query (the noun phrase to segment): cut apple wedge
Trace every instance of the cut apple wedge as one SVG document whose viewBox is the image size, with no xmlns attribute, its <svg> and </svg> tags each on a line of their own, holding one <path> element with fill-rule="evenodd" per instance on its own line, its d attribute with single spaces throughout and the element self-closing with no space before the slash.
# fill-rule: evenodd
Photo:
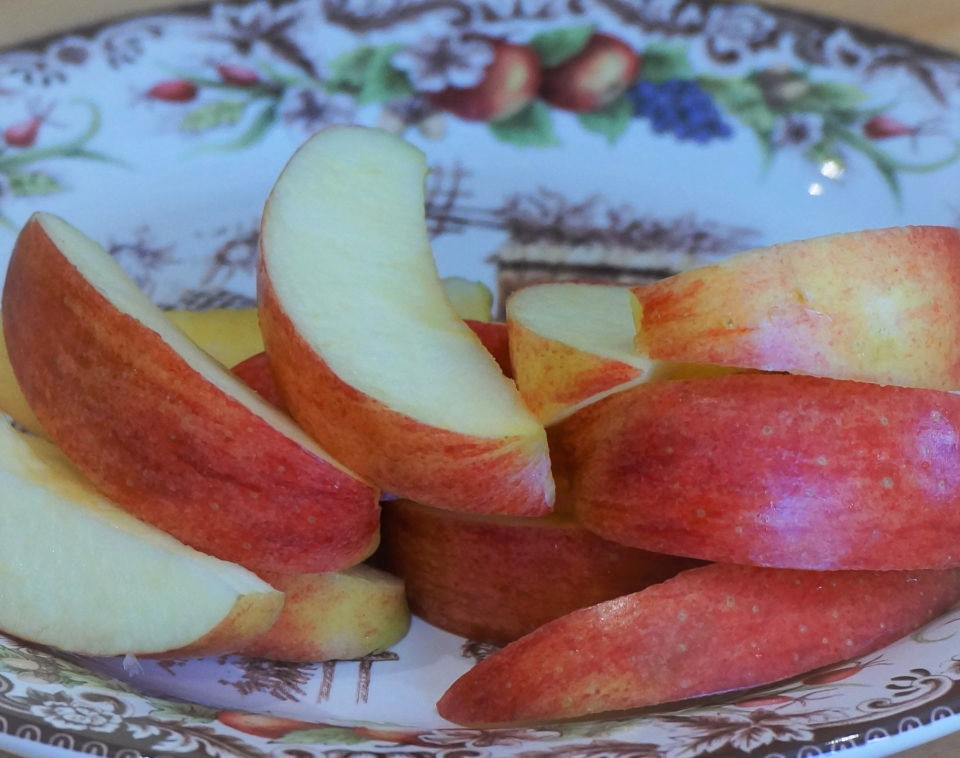
<svg viewBox="0 0 960 758">
<path fill-rule="evenodd" d="M 441 717 L 463 725 L 478 726 L 560 719 L 634 708 L 766 684 L 873 651 L 920 627 L 960 600 L 960 571 L 914 572 L 810 572 L 715 564 L 690 570 L 648 589 L 574 612 L 544 626 L 479 662 L 449 688 L 437 705 Z"/>
<path fill-rule="evenodd" d="M 726 372 L 722 367 L 682 364 L 651 360 L 634 347 L 635 328 L 631 315 L 631 292 L 626 287 L 576 283 L 549 283 L 527 287 L 513 293 L 505 304 L 511 366 L 518 390 L 529 408 L 546 427 L 554 424 L 579 409 L 606 396 L 645 381 L 713 375 Z"/>
<path fill-rule="evenodd" d="M 456 276 L 442 277 L 442 285 L 454 308 L 458 315 L 466 321 L 489 322 L 491 318 L 493 303 L 493 295 L 490 289 L 480 281 Z"/>
<path fill-rule="evenodd" d="M 634 289 L 638 348 L 656 359 L 725 365 L 935 389 L 960 389 L 960 229 L 920 226 L 869 230 L 796 241 L 741 253 L 714 265 L 691 270 Z"/>
<path fill-rule="evenodd" d="M 25 396 L 50 437 L 105 494 L 133 514 L 198 549 L 256 570 L 308 573 L 341 569 L 359 562 L 375 548 L 378 536 L 378 491 L 336 462 L 299 428 L 186 338 L 136 287 L 101 247 L 59 218 L 40 213 L 29 220 L 15 243 L 3 294 L 3 324 L 11 362 Z"/>
<path fill-rule="evenodd" d="M 955 536 L 960 530 L 960 394 L 814 377 L 756 373 L 641 385 L 604 400 L 567 419 L 555 433 L 563 451 L 573 509 L 584 526 L 609 539 L 650 550 L 722 562 L 813 569 L 940 569 L 960 566 L 960 550 Z"/>
<path fill-rule="evenodd" d="M 361 563 L 344 571 L 299 575 L 268 573 L 260 574 L 274 588 L 284 593 L 284 603 L 279 617 L 270 629 L 240 651 L 243 655 L 274 660 L 301 662 L 353 659 L 388 648 L 403 638 L 409 629 L 411 618 L 402 580 L 393 575 Z"/>
<path fill-rule="evenodd" d="M 193 341 L 202 349 L 225 366 L 232 366 L 253 355 L 263 351 L 263 342 L 259 327 L 258 314 L 256 307 L 234 309 L 228 308 L 218 308 L 199 311 L 187 310 L 174 310 L 164 311 L 165 315 Z"/>
<path fill-rule="evenodd" d="M 23 393 L 10 363 L 5 337 L 0 329 L 0 411 L 9 415 L 19 426 L 36 435 L 46 437 L 46 434 Z"/>
<path fill-rule="evenodd" d="M 273 376 L 268 356 L 262 351 L 240 362 L 230 370 L 265 399 L 277 407 L 283 409 L 285 405 Z M 465 320 L 465 323 L 476 333 L 484 347 L 496 360 L 505 376 L 512 376 L 511 371 L 506 324 L 502 322 Z"/>
<path fill-rule="evenodd" d="M 479 321 L 466 318 L 465 322 L 480 340 L 486 350 L 493 356 L 504 375 L 509 378 L 513 378 L 513 372 L 509 350 L 509 337 L 506 323 L 498 321 Z"/>
<path fill-rule="evenodd" d="M 290 414 L 335 457 L 388 492 L 440 507 L 469 511 L 538 515 L 549 511 L 553 497 L 546 434 L 478 338 L 455 312 L 438 276 L 424 221 L 425 158 L 420 151 L 388 132 L 358 127 L 332 127 L 315 134 L 292 157 L 274 186 L 263 212 L 258 286 L 261 326 L 274 377 Z"/>
<path fill-rule="evenodd" d="M 280 410 L 285 410 L 282 398 L 274 380 L 268 357 L 265 352 L 262 351 L 240 362 L 231 369 L 232 373 L 242 380 L 246 385 L 255 391 L 265 400 Z"/>
<path fill-rule="evenodd" d="M 104 498 L 50 441 L 16 431 L 6 422 L 0 423 L 0 485 L 5 493 L 0 508 L 0 583 L 0 630 L 38 644 L 87 655 L 198 655 L 237 652 L 272 627 L 283 602 L 283 595 L 249 571 L 193 550 L 161 531 L 138 520 Z"/>
<path fill-rule="evenodd" d="M 398 499 L 384 504 L 382 519 L 382 541 L 374 560 L 381 566 L 404 579 L 412 611 L 426 621 L 445 630 L 476 641 L 505 644 L 570 611 L 641 589 L 697 564 L 693 561 L 629 548 L 599 538 L 571 520 L 550 516 L 538 518 L 469 515 L 430 507 Z"/>
</svg>

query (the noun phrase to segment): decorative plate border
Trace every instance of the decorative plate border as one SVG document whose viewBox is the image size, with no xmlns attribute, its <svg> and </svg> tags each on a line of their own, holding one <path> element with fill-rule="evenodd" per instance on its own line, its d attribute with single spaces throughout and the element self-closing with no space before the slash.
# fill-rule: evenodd
<svg viewBox="0 0 960 758">
<path fill-rule="evenodd" d="M 392 128 L 422 142 L 443 146 L 451 130 L 464 130 L 531 155 L 565 140 L 588 136 L 594 145 L 616 145 L 635 129 L 651 140 L 717 145 L 737 133 L 752 135 L 755 149 L 768 165 L 790 151 L 837 182 L 852 162 L 878 172 L 889 195 L 902 200 L 905 176 L 953 171 L 958 156 L 960 61 L 948 53 L 828 19 L 739 3 L 702 0 L 488 0 L 479 4 L 446 0 L 303 0 L 284 2 L 200 5 L 132 18 L 0 53 L 0 85 L 13 107 L 0 106 L 0 216 L 12 207 L 11 226 L 25 206 L 70 195 L 77 168 L 104 176 L 143 166 L 117 150 L 124 142 L 97 98 L 67 102 L 72 85 L 92 69 L 112 72 L 131 88 L 129 107 L 171 154 L 187 161 L 217 155 L 262 155 L 327 123 L 355 119 Z M 0 730 L 75 749 L 122 756 L 158 751 L 188 755 L 359 755 L 378 754 L 691 756 L 761 754 L 769 758 L 817 756 L 856 729 L 851 746 L 930 723 L 958 709 L 958 662 L 949 645 L 958 616 L 949 614 L 904 645 L 938 644 L 937 664 L 878 676 L 898 648 L 757 692 L 638 717 L 520 730 L 415 729 L 385 725 L 272 723 L 269 737 L 231 727 L 223 714 L 237 712 L 139 695 L 121 680 L 106 678 L 86 663 L 0 638 Z M 577 249 L 576 267 L 636 271 L 617 254 L 627 247 L 645 252 L 641 274 L 658 275 L 734 251 L 767 232 L 691 216 L 660 218 L 598 195 L 575 197 L 536 187 L 508 194 L 474 190 L 475 172 L 458 157 L 438 150 L 427 213 L 435 242 L 493 229 L 499 245 L 488 260 L 500 274 L 533 265 L 522 256 L 536 250 L 539 265 L 561 248 Z M 555 56 L 582 37 L 585 23 L 628 36 L 644 55 L 643 92 L 634 87 L 602 112 L 571 116 L 539 103 L 509 119 L 465 125 L 429 101 L 444 83 L 477 81 L 492 53 L 490 43 L 476 44 L 472 32 Z M 253 213 L 193 233 L 191 243 L 169 240 L 160 226 L 134 225 L 106 241 L 112 253 L 147 291 L 169 308 L 250 304 L 257 221 Z M 682 120 L 658 119 L 654 96 L 676 97 L 694 94 L 706 130 L 682 130 Z M 165 43 L 182 35 L 217 47 L 217 59 L 174 63 L 161 55 Z M 910 82 L 910 108 L 864 98 L 866 83 L 884 79 Z M 848 708 L 827 707 L 831 690 L 868 685 L 875 696 Z M 337 31 L 340 47 L 321 50 L 314 35 L 321 22 Z M 655 721 L 661 731 L 658 745 L 637 735 Z M 222 664 L 243 671 L 244 663 L 225 659 Z M 156 78 L 137 78 L 149 64 Z"/>
</svg>

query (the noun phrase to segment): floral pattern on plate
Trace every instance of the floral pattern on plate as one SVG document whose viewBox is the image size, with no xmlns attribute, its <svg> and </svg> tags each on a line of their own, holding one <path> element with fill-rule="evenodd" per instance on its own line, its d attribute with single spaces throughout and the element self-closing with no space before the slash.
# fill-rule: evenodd
<svg viewBox="0 0 960 758">
<path fill-rule="evenodd" d="M 532 280 L 566 278 L 643 282 L 758 244 L 875 225 L 960 222 L 960 61 L 947 53 L 826 19 L 712 0 L 486 0 L 480 4 L 451 0 L 260 0 L 244 4 L 214 4 L 120 21 L 0 53 L 0 252 L 35 208 L 60 213 L 101 241 L 140 286 L 164 307 L 209 308 L 253 303 L 259 208 L 283 163 L 309 133 L 328 124 L 356 122 L 401 132 L 429 155 L 427 218 L 441 272 L 483 279 L 503 297 Z M 348 755 L 759 756 L 816 756 L 842 744 L 866 755 L 873 740 L 932 724 L 960 708 L 958 613 L 876 654 L 757 691 L 603 719 L 524 729 L 469 730 L 442 723 L 432 706 L 447 683 L 489 650 L 417 622 L 406 639 L 388 653 L 359 661 L 293 666 L 232 657 L 179 661 L 83 660 L 0 637 L 0 732 L 104 755 L 266 756 Z M 577 90 L 577 67 L 589 67 L 591 56 L 608 64 L 600 86 Z"/>
</svg>

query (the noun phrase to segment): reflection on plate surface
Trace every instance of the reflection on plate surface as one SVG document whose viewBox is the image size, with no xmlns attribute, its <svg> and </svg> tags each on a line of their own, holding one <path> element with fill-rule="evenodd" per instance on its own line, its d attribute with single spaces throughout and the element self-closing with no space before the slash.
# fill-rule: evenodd
<svg viewBox="0 0 960 758">
<path fill-rule="evenodd" d="M 0 248 L 6 257 L 17 229 L 36 208 L 60 214 L 102 242 L 140 285 L 163 306 L 195 308 L 252 304 L 259 210 L 281 166 L 309 133 L 327 124 L 355 122 L 396 130 L 423 149 L 430 159 L 427 218 L 441 274 L 482 279 L 502 297 L 520 285 L 548 278 L 646 281 L 756 245 L 847 230 L 912 223 L 960 223 L 960 61 L 945 53 L 824 19 L 708 0 L 490 0 L 480 4 L 448 0 L 300 2 L 205 6 L 131 19 L 0 53 Z M 419 623 L 394 650 L 353 663 L 280 666 L 239 658 L 186 661 L 92 661 L 60 656 L 0 637 L 0 732 L 108 755 L 342 755 L 379 753 L 682 756 L 714 755 L 815 756 L 843 744 L 865 754 L 883 737 L 930 725 L 960 708 L 960 613 L 949 613 L 922 631 L 872 656 L 759 691 L 640 714 L 541 728 L 479 730 L 455 728 L 437 718 L 432 704 L 452 679 L 488 650 Z M 581 90 L 570 72 L 534 99 L 483 84 L 494 65 L 553 67 L 599 32 L 634 77 L 613 95 Z M 477 86 L 471 97 L 444 98 L 445 88 Z"/>
</svg>

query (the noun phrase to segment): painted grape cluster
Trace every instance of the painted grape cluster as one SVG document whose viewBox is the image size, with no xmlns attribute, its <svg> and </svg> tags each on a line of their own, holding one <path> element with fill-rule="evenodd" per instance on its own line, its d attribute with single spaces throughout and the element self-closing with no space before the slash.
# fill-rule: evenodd
<svg viewBox="0 0 960 758">
<path fill-rule="evenodd" d="M 688 140 L 703 144 L 717 138 L 726 138 L 732 136 L 732 128 L 725 120 L 713 99 L 693 80 L 672 79 L 659 83 L 644 81 L 637 82 L 628 91 L 634 114 L 638 117 L 648 119 L 654 131 L 659 134 L 671 134 L 680 140 Z"/>
</svg>

